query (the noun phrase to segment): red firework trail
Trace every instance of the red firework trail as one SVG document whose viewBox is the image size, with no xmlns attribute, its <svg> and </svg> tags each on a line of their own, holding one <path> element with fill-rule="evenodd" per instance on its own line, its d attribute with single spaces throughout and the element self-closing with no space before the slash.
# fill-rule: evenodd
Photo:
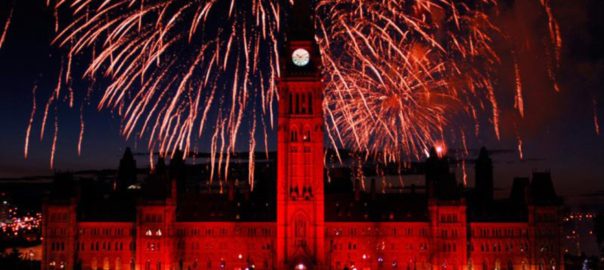
<svg viewBox="0 0 604 270">
<path fill-rule="evenodd" d="M 43 137 L 50 104 L 68 99 L 71 107 L 77 91 L 60 91 L 63 83 L 70 84 L 73 76 L 71 66 L 75 59 L 87 65 L 83 77 L 92 81 L 109 81 L 101 89 L 97 108 L 115 111 L 122 119 L 122 135 L 146 141 L 150 151 L 168 157 L 181 148 L 187 156 L 199 141 L 209 142 L 212 179 L 225 180 L 228 176 L 228 167 L 247 115 L 251 115 L 248 146 L 251 153 L 257 146 L 255 135 L 262 131 L 267 149 L 267 130 L 273 127 L 273 106 L 278 97 L 276 82 L 280 75 L 281 16 L 287 8 L 280 0 L 212 0 L 190 1 L 164 0 L 55 0 L 47 0 L 57 13 L 55 45 L 66 50 L 66 60 L 57 87 L 47 103 L 43 115 L 41 133 Z M 341 146 L 378 157 L 387 163 L 420 157 L 430 146 L 447 139 L 444 130 L 462 129 L 464 148 L 466 138 L 462 119 L 469 119 L 475 123 L 471 128 L 477 135 L 481 113 L 488 115 L 495 137 L 500 138 L 500 107 L 493 77 L 501 58 L 493 47 L 494 37 L 505 31 L 492 22 L 499 0 L 464 1 L 444 0 L 384 0 L 371 2 L 352 0 L 319 0 L 315 7 L 316 38 L 324 67 L 325 94 L 324 109 L 329 140 L 336 149 Z M 557 24 L 547 0 L 539 0 L 545 14 L 554 61 L 558 60 L 562 42 Z M 514 61 L 516 87 L 510 94 L 520 115 L 525 113 L 520 65 Z M 82 118 L 78 152 L 80 152 L 84 123 Z M 65 11 L 71 19 L 66 22 L 59 21 Z M 553 78 L 557 63 L 547 70 Z M 251 154 L 249 158 L 252 170 L 255 157 Z M 57 136 L 53 140 L 53 161 Z"/>
<path fill-rule="evenodd" d="M 14 10 L 14 6 L 12 6 L 10 10 L 9 14 L 4 24 L 4 28 L 3 26 L 2 31 L 0 34 L 0 49 L 2 48 L 4 43 L 11 23 Z"/>
</svg>

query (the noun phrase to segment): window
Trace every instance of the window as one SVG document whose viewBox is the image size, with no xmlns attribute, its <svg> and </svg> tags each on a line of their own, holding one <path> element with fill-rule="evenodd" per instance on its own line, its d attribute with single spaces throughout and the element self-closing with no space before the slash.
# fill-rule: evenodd
<svg viewBox="0 0 604 270">
<path fill-rule="evenodd" d="M 304 142 L 310 142 L 311 140 L 311 135 L 309 130 L 305 130 L 304 132 L 303 139 Z"/>
<path fill-rule="evenodd" d="M 289 114 L 291 114 L 293 113 L 293 96 L 290 92 L 289 95 L 289 112 L 288 110 Z"/>
<path fill-rule="evenodd" d="M 312 103 L 313 105 L 312 98 L 312 93 L 308 93 L 308 113 L 311 114 L 313 113 L 313 108 Z"/>
<path fill-rule="evenodd" d="M 299 94 L 295 94 L 295 114 L 298 114 L 300 111 L 300 99 Z"/>
</svg>

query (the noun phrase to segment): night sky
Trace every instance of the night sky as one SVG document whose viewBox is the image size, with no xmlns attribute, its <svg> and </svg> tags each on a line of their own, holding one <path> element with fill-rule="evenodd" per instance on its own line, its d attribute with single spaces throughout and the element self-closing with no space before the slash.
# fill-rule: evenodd
<svg viewBox="0 0 604 270">
<path fill-rule="evenodd" d="M 528 37 L 518 53 L 521 64 L 526 106 L 526 118 L 519 127 L 524 143 L 525 161 L 520 161 L 517 155 L 515 134 L 506 119 L 509 104 L 502 103 L 502 140 L 498 141 L 489 133 L 469 142 L 473 150 L 483 145 L 491 149 L 506 150 L 494 155 L 496 185 L 507 193 L 513 176 L 529 176 L 533 170 L 550 170 L 558 192 L 574 202 L 604 202 L 604 134 L 598 136 L 594 131 L 593 99 L 599 104 L 596 109 L 600 119 L 604 119 L 604 2 L 597 0 L 552 0 L 553 10 L 560 24 L 564 42 L 560 69 L 557 75 L 561 92 L 555 93 L 550 82 L 544 79 L 541 47 L 544 28 L 532 15 L 534 7 L 522 1 L 507 1 L 501 16 L 503 23 L 516 30 L 508 34 L 513 41 L 517 37 Z M 34 119 L 29 159 L 25 160 L 23 153 L 25 133 L 32 106 L 32 88 L 37 87 L 36 100 L 39 112 L 43 108 L 49 93 L 55 87 L 61 59 L 61 52 L 49 45 L 53 32 L 52 13 L 41 0 L 0 0 L 0 27 L 4 24 L 10 5 L 17 3 L 5 45 L 0 51 L 0 146 L 0 179 L 52 174 L 49 164 L 53 119 L 49 120 L 49 128 L 44 140 L 39 141 L 40 116 Z M 86 126 L 82 156 L 78 158 L 76 150 L 79 127 L 79 108 L 70 109 L 59 105 L 59 133 L 56 164 L 57 170 L 74 170 L 116 168 L 120 157 L 127 145 L 139 152 L 146 152 L 145 142 L 126 141 L 119 135 L 120 121 L 111 111 L 97 112 L 94 98 L 84 111 Z M 511 91 L 512 81 L 509 55 L 503 55 L 501 75 L 498 91 Z M 78 81 L 73 85 L 74 91 L 86 91 L 88 85 Z M 147 157 L 141 156 L 138 163 L 143 165 Z M 273 134 L 271 140 L 271 149 L 275 146 Z"/>
</svg>

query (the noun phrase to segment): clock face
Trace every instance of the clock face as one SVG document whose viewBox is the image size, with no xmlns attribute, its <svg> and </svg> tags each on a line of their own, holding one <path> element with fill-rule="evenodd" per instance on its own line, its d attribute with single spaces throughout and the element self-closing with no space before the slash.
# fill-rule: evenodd
<svg viewBox="0 0 604 270">
<path fill-rule="evenodd" d="M 297 48 L 292 54 L 292 60 L 295 65 L 300 67 L 305 66 L 309 63 L 310 57 L 310 55 L 308 51 L 302 48 Z"/>
</svg>

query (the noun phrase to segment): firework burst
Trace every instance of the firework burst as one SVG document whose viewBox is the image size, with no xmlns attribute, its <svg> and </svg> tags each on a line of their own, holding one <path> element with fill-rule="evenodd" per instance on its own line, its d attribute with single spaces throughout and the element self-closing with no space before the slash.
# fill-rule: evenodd
<svg viewBox="0 0 604 270">
<path fill-rule="evenodd" d="M 479 132 L 478 115 L 485 113 L 489 115 L 495 137 L 500 138 L 499 106 L 492 77 L 500 61 L 493 39 L 502 32 L 492 21 L 492 14 L 499 2 L 494 0 L 470 1 L 400 1 L 394 0 L 369 2 L 352 0 L 341 1 L 323 0 L 318 3 L 318 18 L 319 40 L 327 82 L 327 87 L 324 107 L 332 143 L 363 152 L 387 162 L 410 158 L 417 158 L 437 141 L 448 141 L 446 130 L 462 127 L 460 118 L 468 118 L 476 123 L 475 134 Z M 523 92 L 519 67 L 515 60 L 515 89 L 512 93 L 518 113 L 522 118 L 524 114 Z M 557 23 L 550 17 L 549 24 L 556 53 L 561 45 Z M 551 12 L 547 2 L 541 2 L 550 16 Z"/>
<path fill-rule="evenodd" d="M 42 137 L 52 106 L 65 99 L 71 108 L 78 93 L 69 86 L 74 78 L 72 62 L 85 62 L 85 71 L 79 75 L 101 86 L 98 108 L 112 110 L 122 118 L 122 135 L 147 141 L 149 150 L 166 157 L 181 148 L 187 156 L 199 141 L 209 145 L 212 178 L 226 179 L 230 162 L 243 126 L 249 127 L 250 171 L 254 168 L 253 150 L 257 147 L 256 133 L 263 132 L 265 150 L 267 146 L 267 131 L 273 124 L 273 105 L 278 96 L 276 83 L 279 76 L 280 26 L 283 12 L 293 1 L 267 0 L 205 0 L 193 1 L 165 0 L 48 0 L 47 4 L 55 9 L 57 35 L 52 43 L 65 50 L 65 58 L 56 87 L 44 107 L 40 133 Z M 387 162 L 420 157 L 434 142 L 445 142 L 449 130 L 460 129 L 464 154 L 468 154 L 464 131 L 456 120 L 460 116 L 470 118 L 474 123 L 474 135 L 480 131 L 478 115 L 488 113 L 495 137 L 500 138 L 499 107 L 492 76 L 500 59 L 493 45 L 493 36 L 502 32 L 491 22 L 498 0 L 457 1 L 449 0 L 425 0 L 417 1 L 395 0 L 368 1 L 348 0 L 318 0 L 315 6 L 315 25 L 326 85 L 324 107 L 328 137 L 335 148 L 342 146 L 377 157 Z M 554 58 L 558 59 L 562 40 L 547 0 L 541 0 L 540 5 L 545 9 Z M 515 91 L 511 91 L 515 107 L 521 117 L 525 111 L 520 68 L 514 55 Z M 59 127 L 55 119 L 51 164 L 53 160 Z M 81 114 L 78 147 L 80 153 L 85 124 Z M 554 79 L 556 64 L 549 65 L 548 74 Z M 89 90 L 84 95 L 87 103 L 91 95 Z M 33 119 L 29 121 L 27 144 Z"/>
<path fill-rule="evenodd" d="M 227 161 L 235 149 L 237 139 L 245 114 L 256 114 L 255 107 L 264 115 L 273 114 L 271 105 L 276 98 L 275 82 L 278 75 L 278 45 L 280 6 L 277 0 L 227 1 L 180 1 L 140 0 L 94 1 L 60 0 L 47 3 L 55 9 L 57 35 L 52 44 L 65 49 L 66 60 L 61 71 L 55 93 L 48 101 L 42 125 L 44 128 L 50 105 L 65 97 L 73 108 L 74 93 L 69 85 L 73 76 L 80 75 L 93 82 L 109 82 L 102 89 L 98 108 L 115 111 L 122 118 L 122 132 L 124 136 L 148 140 L 149 150 L 163 156 L 172 154 L 178 148 L 189 154 L 195 141 L 208 133 L 213 136 L 211 148 Z M 89 59 L 84 74 L 72 74 L 72 63 L 81 58 Z M 228 172 L 228 162 L 215 162 L 218 175 Z M 252 117 L 250 125 L 256 129 L 256 117 Z M 79 149 L 82 141 L 84 122 L 81 126 Z M 66 24 L 62 24 L 62 17 L 71 17 Z M 267 127 L 262 125 L 260 129 L 266 132 Z"/>
</svg>

